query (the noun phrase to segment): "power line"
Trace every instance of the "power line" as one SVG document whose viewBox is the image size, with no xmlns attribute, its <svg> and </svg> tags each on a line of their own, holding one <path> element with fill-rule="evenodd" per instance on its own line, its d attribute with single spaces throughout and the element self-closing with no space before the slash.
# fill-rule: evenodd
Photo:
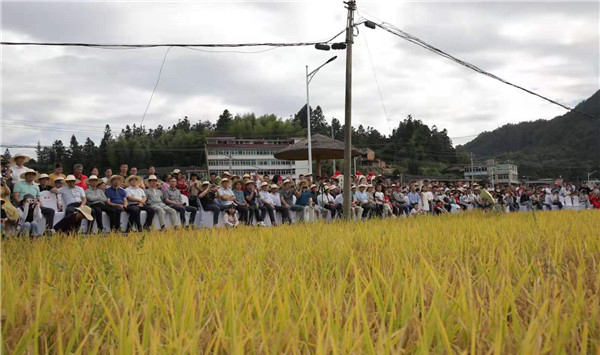
<svg viewBox="0 0 600 355">
<path fill-rule="evenodd" d="M 371 66 L 373 75 L 374 77 L 377 88 L 379 95 L 380 101 L 386 118 L 386 122 L 388 126 L 389 133 L 391 134 L 392 130 L 390 125 L 390 121 L 383 98 L 379 83 L 376 72 L 373 62 L 370 50 L 368 45 L 367 38 L 366 34 L 363 36 Z"/>
<path fill-rule="evenodd" d="M 166 51 L 162 62 L 160 68 L 156 82 L 152 92 L 140 123 L 140 125 L 144 123 L 143 122 L 145 118 L 153 97 L 160 81 L 161 76 L 166 59 L 169 52 L 173 47 L 169 47 Z"/>
<path fill-rule="evenodd" d="M 600 119 L 599 118 L 587 113 L 560 103 L 556 101 L 534 92 L 516 84 L 510 82 L 480 68 L 472 64 L 457 58 L 410 34 L 400 29 L 393 25 L 386 22 L 372 22 L 378 27 L 390 33 L 441 56 L 467 68 L 501 82 L 508 85 L 516 88 L 554 104 L 559 106 L 569 111 L 576 112 L 594 119 Z"/>
</svg>

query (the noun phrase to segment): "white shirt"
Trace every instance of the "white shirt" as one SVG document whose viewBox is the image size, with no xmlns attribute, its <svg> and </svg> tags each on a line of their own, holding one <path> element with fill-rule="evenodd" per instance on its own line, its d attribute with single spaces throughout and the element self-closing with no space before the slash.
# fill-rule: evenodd
<svg viewBox="0 0 600 355">
<path fill-rule="evenodd" d="M 29 169 L 23 165 L 20 169 L 18 166 L 14 165 L 10 167 L 10 168 L 13 180 L 14 181 L 25 181 L 20 176 Z"/>
<path fill-rule="evenodd" d="M 335 198 L 334 201 L 336 204 L 343 204 L 343 193 L 339 193 Z"/>
<path fill-rule="evenodd" d="M 73 203 L 81 203 L 82 199 L 85 195 L 84 189 L 78 186 L 74 186 L 72 189 L 67 186 L 62 186 L 64 187 L 59 188 L 57 192 L 60 193 L 65 204 L 67 206 Z"/>
<path fill-rule="evenodd" d="M 375 192 L 374 197 L 375 195 L 376 203 L 376 204 L 381 205 L 383 204 L 384 197 L 384 193 L 382 192 Z"/>
<path fill-rule="evenodd" d="M 145 194 L 144 190 L 139 187 L 134 188 L 130 187 L 128 187 L 125 189 L 126 195 L 127 197 L 131 197 L 142 200 L 143 199 L 145 198 Z"/>
<path fill-rule="evenodd" d="M 271 198 L 273 206 L 281 206 L 281 200 L 279 192 L 275 193 L 270 193 Z"/>
<path fill-rule="evenodd" d="M 333 196 L 332 196 L 328 193 L 325 193 L 318 195 L 317 199 L 320 206 L 324 206 L 326 204 L 334 202 Z"/>
<path fill-rule="evenodd" d="M 222 186 L 218 188 L 218 192 L 219 196 L 233 196 L 235 197 L 233 190 L 230 188 L 225 189 Z M 219 199 L 219 203 L 224 206 L 228 206 L 234 203 L 232 200 L 229 200 Z"/>
<path fill-rule="evenodd" d="M 259 193 L 260 204 L 263 205 L 266 203 L 274 204 L 271 197 L 271 195 L 268 191 L 260 190 Z M 263 201 L 264 199 L 264 203 Z"/>
</svg>

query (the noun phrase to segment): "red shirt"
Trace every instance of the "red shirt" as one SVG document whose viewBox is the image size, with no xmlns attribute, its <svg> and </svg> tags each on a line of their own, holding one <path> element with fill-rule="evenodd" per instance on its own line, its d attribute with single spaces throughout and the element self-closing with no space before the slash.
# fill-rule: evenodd
<svg viewBox="0 0 600 355">
<path fill-rule="evenodd" d="M 179 189 L 181 194 L 186 196 L 189 197 L 189 191 L 187 191 L 188 185 L 187 185 L 185 180 L 183 180 L 177 182 L 176 188 Z"/>
<path fill-rule="evenodd" d="M 86 175 L 82 174 L 78 177 L 75 177 L 81 182 L 77 183 L 76 182 L 76 186 L 82 187 L 85 191 L 88 187 L 88 183 L 87 185 L 84 181 L 89 178 Z"/>
</svg>

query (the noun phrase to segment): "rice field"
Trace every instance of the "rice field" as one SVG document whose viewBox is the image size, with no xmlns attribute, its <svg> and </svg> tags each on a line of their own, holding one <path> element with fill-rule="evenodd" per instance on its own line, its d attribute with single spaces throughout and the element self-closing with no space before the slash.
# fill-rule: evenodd
<svg viewBox="0 0 600 355">
<path fill-rule="evenodd" d="M 303 224 L 273 228 L 243 228 L 140 234 L 42 239 L 38 240 L 15 239 L 2 240 L 2 354 L 188 354 L 211 353 L 234 354 L 456 354 L 600 354 L 600 213 L 596 211 L 562 211 L 527 213 L 450 215 L 409 219 Z"/>
</svg>

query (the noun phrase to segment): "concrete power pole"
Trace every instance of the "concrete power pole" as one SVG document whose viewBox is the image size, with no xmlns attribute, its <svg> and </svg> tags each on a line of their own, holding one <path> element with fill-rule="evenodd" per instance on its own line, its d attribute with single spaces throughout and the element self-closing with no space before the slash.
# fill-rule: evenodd
<svg viewBox="0 0 600 355">
<path fill-rule="evenodd" d="M 337 160 L 333 159 L 333 170 L 332 174 L 335 174 L 336 168 L 336 161 Z M 335 139 L 333 125 L 331 127 L 331 135 L 332 139 Z"/>
<path fill-rule="evenodd" d="M 474 167 L 473 158 L 473 153 L 471 152 L 470 151 L 471 168 L 471 188 L 474 182 L 473 167 Z"/>
<path fill-rule="evenodd" d="M 345 133 L 344 166 L 343 197 L 343 205 L 344 217 L 347 221 L 352 220 L 351 205 L 351 164 L 352 158 L 351 154 L 352 122 L 351 116 L 352 102 L 352 50 L 354 27 L 354 12 L 356 8 L 356 0 L 350 0 L 344 3 L 347 5 L 348 13 L 346 33 L 346 51 L 345 106 Z"/>
</svg>

